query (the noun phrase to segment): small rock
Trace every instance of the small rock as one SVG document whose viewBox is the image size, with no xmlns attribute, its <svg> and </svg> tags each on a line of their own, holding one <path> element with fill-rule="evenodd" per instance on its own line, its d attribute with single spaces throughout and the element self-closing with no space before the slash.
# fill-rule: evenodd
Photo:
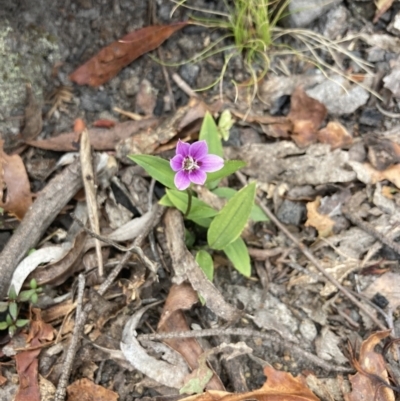
<svg viewBox="0 0 400 401">
<path fill-rule="evenodd" d="M 290 20 L 291 26 L 296 27 L 305 27 L 318 18 L 330 9 L 341 2 L 341 0 L 335 0 L 327 2 L 326 0 L 291 0 L 288 7 L 289 9 Z"/>
<path fill-rule="evenodd" d="M 367 61 L 370 62 L 380 62 L 385 60 L 385 53 L 386 53 L 384 49 L 377 47 L 373 47 L 367 50 L 368 57 L 367 55 Z"/>
<path fill-rule="evenodd" d="M 156 105 L 157 99 L 157 92 L 152 85 L 148 80 L 144 79 L 140 84 L 139 91 L 136 98 L 136 108 L 137 112 L 141 112 L 147 115 L 152 115 Z"/>
<path fill-rule="evenodd" d="M 359 121 L 360 124 L 372 127 L 380 127 L 382 122 L 383 118 L 382 114 L 377 109 L 373 108 L 367 108 L 363 110 L 361 115 Z"/>
<path fill-rule="evenodd" d="M 81 107 L 85 110 L 91 112 L 100 112 L 111 108 L 111 101 L 107 93 L 103 92 L 99 92 L 95 94 L 86 92 L 81 96 Z"/>
<path fill-rule="evenodd" d="M 299 330 L 301 334 L 304 338 L 310 342 L 314 341 L 318 333 L 315 325 L 311 320 L 307 319 L 305 319 L 300 323 Z"/>
<path fill-rule="evenodd" d="M 393 34 L 393 35 L 400 36 L 400 10 L 394 17 L 392 20 L 392 21 L 387 28 L 387 31 Z"/>
<path fill-rule="evenodd" d="M 306 91 L 307 95 L 322 102 L 331 114 L 340 115 L 350 114 L 366 103 L 370 95 L 365 89 L 357 85 L 352 85 L 341 76 L 334 76 L 313 88 Z"/>
<path fill-rule="evenodd" d="M 179 70 L 179 74 L 184 81 L 190 86 L 194 86 L 196 82 L 200 69 L 199 65 L 195 64 L 184 64 Z"/>
<path fill-rule="evenodd" d="M 305 219 L 306 211 L 306 207 L 303 203 L 295 202 L 285 199 L 282 203 L 277 213 L 277 217 L 282 223 L 290 225 L 294 225 L 296 226 L 300 224 Z"/>
<path fill-rule="evenodd" d="M 400 58 L 399 58 L 393 63 L 391 73 L 387 75 L 387 76 L 383 78 L 384 83 L 384 87 L 390 90 L 396 98 L 400 98 Z"/>
<path fill-rule="evenodd" d="M 323 28 L 323 35 L 331 39 L 335 39 L 344 34 L 348 26 L 347 21 L 349 14 L 347 8 L 341 5 L 329 11 L 326 16 L 326 20 L 325 24 Z"/>
<path fill-rule="evenodd" d="M 125 80 L 121 83 L 121 88 L 124 93 L 128 96 L 132 96 L 136 95 L 139 89 L 139 77 L 136 75 L 134 75 L 129 78 Z"/>
</svg>

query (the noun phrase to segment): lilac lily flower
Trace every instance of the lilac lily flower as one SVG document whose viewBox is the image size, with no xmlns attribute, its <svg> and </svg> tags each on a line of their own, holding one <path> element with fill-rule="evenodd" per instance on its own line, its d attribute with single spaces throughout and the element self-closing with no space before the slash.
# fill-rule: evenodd
<svg viewBox="0 0 400 401">
<path fill-rule="evenodd" d="M 205 140 L 199 141 L 192 144 L 185 143 L 180 140 L 179 141 L 176 148 L 176 154 L 170 161 L 170 165 L 173 171 L 177 172 L 174 179 L 174 183 L 179 190 L 186 190 L 192 181 L 194 184 L 203 185 L 207 179 L 206 172 L 214 172 L 219 170 L 223 167 L 224 163 L 222 158 L 216 155 L 208 154 L 208 147 Z"/>
</svg>

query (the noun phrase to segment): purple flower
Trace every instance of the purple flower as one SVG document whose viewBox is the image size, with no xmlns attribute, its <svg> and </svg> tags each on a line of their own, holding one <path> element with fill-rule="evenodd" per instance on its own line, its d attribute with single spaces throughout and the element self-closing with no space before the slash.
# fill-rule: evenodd
<svg viewBox="0 0 400 401">
<path fill-rule="evenodd" d="M 214 172 L 220 170 L 223 166 L 224 162 L 222 158 L 216 155 L 208 154 L 208 147 L 205 140 L 199 141 L 192 144 L 185 143 L 180 140 L 179 141 L 176 148 L 176 154 L 170 161 L 170 165 L 173 171 L 177 172 L 174 179 L 174 183 L 179 190 L 184 190 L 189 187 L 191 181 L 195 184 L 202 185 L 205 183 L 207 177 L 205 172 Z"/>
</svg>

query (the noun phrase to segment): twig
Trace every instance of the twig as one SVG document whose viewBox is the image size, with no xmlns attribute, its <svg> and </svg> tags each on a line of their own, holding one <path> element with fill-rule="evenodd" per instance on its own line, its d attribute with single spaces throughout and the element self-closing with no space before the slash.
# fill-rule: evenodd
<svg viewBox="0 0 400 401">
<path fill-rule="evenodd" d="M 137 245 L 133 245 L 128 248 L 120 245 L 114 241 L 106 237 L 96 234 L 91 230 L 84 226 L 84 225 L 72 212 L 71 216 L 89 235 L 117 249 L 123 252 L 131 252 L 137 254 L 143 263 L 151 272 L 156 273 L 157 271 L 157 266 L 146 256 L 141 248 Z"/>
<path fill-rule="evenodd" d="M 172 73 L 172 78 L 180 89 L 186 94 L 190 97 L 194 97 L 197 98 L 200 96 L 195 92 L 194 92 L 186 82 L 176 73 L 174 73 L 173 75 Z"/>
<path fill-rule="evenodd" d="M 351 210 L 348 206 L 344 205 L 342 208 L 342 212 L 346 218 L 348 218 L 351 222 L 359 227 L 366 232 L 371 235 L 382 243 L 393 249 L 396 253 L 400 254 L 400 244 L 394 241 L 384 234 L 375 229 L 371 224 L 361 219 L 355 212 Z"/>
<path fill-rule="evenodd" d="M 83 304 L 83 299 L 85 283 L 85 277 L 80 273 L 78 280 L 78 294 L 77 298 L 76 319 L 72 338 L 71 343 L 67 352 L 63 368 L 58 384 L 54 399 L 57 401 L 64 401 L 66 393 L 66 388 L 68 384 L 69 377 L 71 373 L 73 363 L 79 343 L 80 339 L 80 334 L 84 324 L 86 320 L 87 314 L 89 312 L 91 305 L 87 304 L 84 310 L 82 306 Z"/>
<path fill-rule="evenodd" d="M 14 271 L 19 263 L 31 248 L 35 248 L 41 238 L 54 219 L 76 193 L 82 186 L 81 167 L 79 160 L 67 167 L 59 174 L 49 182 L 45 188 L 39 193 L 36 200 L 28 211 L 18 227 L 13 234 L 0 255 L 0 299 L 4 298 L 7 294 L 8 288 Z"/>
<path fill-rule="evenodd" d="M 272 344 L 278 344 L 281 346 L 290 348 L 290 350 L 296 353 L 303 358 L 307 359 L 314 364 L 328 371 L 351 372 L 353 369 L 333 365 L 302 349 L 297 345 L 286 341 L 268 333 L 262 332 L 255 330 L 243 328 L 218 328 L 216 329 L 212 329 L 196 330 L 180 332 L 145 334 L 138 336 L 138 340 L 164 340 L 174 338 L 187 338 L 196 337 L 194 338 L 204 337 L 226 335 L 235 335 L 257 337 L 268 340 Z"/>
<path fill-rule="evenodd" d="M 328 273 L 314 256 L 310 250 L 302 243 L 279 221 L 268 207 L 262 203 L 260 199 L 257 196 L 256 202 L 273 223 L 295 244 L 304 255 L 317 269 L 321 274 L 335 286 L 352 302 L 366 315 L 382 330 L 387 330 L 387 328 L 362 304 L 343 286 L 333 277 Z M 235 172 L 236 175 L 243 185 L 247 184 L 245 177 L 239 172 Z"/>
</svg>

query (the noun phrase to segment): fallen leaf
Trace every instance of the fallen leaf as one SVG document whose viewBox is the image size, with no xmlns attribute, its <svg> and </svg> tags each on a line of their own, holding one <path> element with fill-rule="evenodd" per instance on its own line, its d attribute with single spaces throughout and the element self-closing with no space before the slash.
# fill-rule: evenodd
<svg viewBox="0 0 400 401">
<path fill-rule="evenodd" d="M 364 142 L 368 149 L 368 159 L 373 167 L 378 170 L 382 171 L 395 164 L 400 162 L 400 145 L 386 138 L 382 138 L 375 135 L 369 135 L 365 137 Z"/>
<path fill-rule="evenodd" d="M 392 389 L 383 385 L 385 383 L 389 384 L 388 374 L 383 356 L 374 350 L 376 345 L 385 338 L 390 335 L 391 330 L 374 333 L 366 340 L 362 343 L 358 360 L 353 356 L 352 361 L 357 371 L 355 375 L 348 376 L 352 386 L 352 392 L 344 395 L 345 401 L 361 401 L 373 399 L 375 401 L 394 401 L 395 397 Z"/>
<path fill-rule="evenodd" d="M 46 323 L 42 320 L 40 310 L 33 308 L 32 311 L 32 317 L 30 323 L 30 328 L 27 341 L 33 349 L 28 349 L 18 353 L 15 357 L 18 376 L 19 376 L 19 387 L 16 396 L 15 401 L 40 401 L 41 399 L 40 395 L 38 371 L 38 357 L 41 351 L 41 345 L 52 340 L 54 335 L 52 326 Z"/>
<path fill-rule="evenodd" d="M 157 99 L 157 92 L 150 82 L 146 79 L 143 79 L 139 86 L 139 90 L 136 96 L 136 109 L 138 113 L 142 113 L 146 116 L 152 116 L 156 105 Z"/>
<path fill-rule="evenodd" d="M 9 156 L 4 152 L 3 147 L 4 142 L 0 139 L 0 207 L 10 214 L 15 216 L 20 220 L 22 219 L 29 208 L 32 204 L 32 197 L 30 189 L 30 184 L 24 164 L 20 156 L 16 155 Z"/>
<path fill-rule="evenodd" d="M 24 140 L 29 140 L 33 139 L 40 134 L 43 125 L 42 116 L 42 109 L 41 105 L 37 100 L 30 84 L 26 85 L 27 91 L 27 105 L 25 109 L 24 116 L 24 126 L 21 135 Z"/>
<path fill-rule="evenodd" d="M 327 110 L 325 106 L 317 100 L 309 97 L 301 87 L 297 87 L 293 93 L 291 99 L 291 106 L 290 111 L 287 117 L 293 124 L 292 138 L 299 147 L 305 147 L 315 142 L 317 138 L 317 131 L 321 124 L 327 116 Z"/>
<path fill-rule="evenodd" d="M 93 122 L 92 126 L 98 128 L 105 128 L 109 129 L 114 127 L 116 124 L 116 122 L 112 120 L 104 119 L 100 119 Z"/>
<path fill-rule="evenodd" d="M 349 164 L 357 175 L 358 180 L 366 184 L 375 184 L 380 181 L 387 180 L 394 184 L 400 190 L 400 164 L 396 164 L 387 168 L 383 171 L 379 171 L 375 169 L 368 163 L 361 163 L 353 161 L 349 161 L 348 165 Z"/>
<path fill-rule="evenodd" d="M 148 120 L 134 121 L 129 121 L 118 124 L 109 129 L 101 128 L 103 129 L 97 128 L 88 129 L 91 146 L 92 146 L 94 150 L 114 150 L 117 144 L 124 139 L 148 130 L 157 122 L 157 119 L 146 119 Z M 32 146 L 44 149 L 62 152 L 74 152 L 78 151 L 80 134 L 79 132 L 71 132 L 69 133 L 65 133 L 49 139 L 34 141 L 28 141 L 27 143 Z"/>
<path fill-rule="evenodd" d="M 321 197 L 317 197 L 315 201 L 307 203 L 307 220 L 305 224 L 306 227 L 312 226 L 312 227 L 316 228 L 320 237 L 325 237 L 329 236 L 332 232 L 335 222 L 327 215 L 319 213 L 318 209 L 320 205 Z"/>
<path fill-rule="evenodd" d="M 377 0 L 376 2 L 375 0 L 376 9 L 377 7 L 376 12 L 373 21 L 374 24 L 377 23 L 380 18 L 392 5 L 394 0 Z"/>
<path fill-rule="evenodd" d="M 67 387 L 68 401 L 117 401 L 119 397 L 118 394 L 112 391 L 94 383 L 90 380 L 86 378 L 76 381 Z"/>
<path fill-rule="evenodd" d="M 150 26 L 131 32 L 119 40 L 112 43 L 106 47 L 73 72 L 69 77 L 74 82 L 80 85 L 88 85 L 96 87 L 105 83 L 118 74 L 120 70 L 142 55 L 157 48 L 159 46 L 175 32 L 188 24 L 186 21 L 168 25 L 158 25 Z"/>
<path fill-rule="evenodd" d="M 353 140 L 352 136 L 349 133 L 345 127 L 338 122 L 333 121 L 328 123 L 326 127 L 318 131 L 317 136 L 318 141 L 322 143 L 326 143 L 330 145 L 332 150 L 335 149 L 344 147 L 352 144 Z"/>
<path fill-rule="evenodd" d="M 158 332 L 165 332 L 188 331 L 190 330 L 185 318 L 183 311 L 191 308 L 194 304 L 198 302 L 198 295 L 193 289 L 190 284 L 185 283 L 178 285 L 173 285 L 165 303 L 158 327 Z M 207 367 L 203 367 L 199 366 L 199 357 L 203 354 L 203 350 L 195 337 L 182 339 L 178 338 L 169 339 L 164 341 L 166 344 L 183 356 L 192 371 L 201 368 L 195 375 L 205 386 L 207 383 L 207 389 L 224 390 L 224 386 L 218 376 L 212 374 L 209 378 Z M 209 379 L 204 384 L 205 376 Z"/>
<path fill-rule="evenodd" d="M 188 397 L 181 400 L 182 401 L 218 401 L 223 399 L 223 401 L 242 401 L 250 399 L 254 399 L 258 401 L 320 401 L 306 385 L 305 379 L 302 376 L 294 377 L 289 373 L 278 371 L 271 367 L 266 366 L 264 369 L 264 373 L 267 377 L 267 381 L 260 389 L 243 393 L 231 393 L 220 391 L 211 390 L 204 393 Z"/>
</svg>

